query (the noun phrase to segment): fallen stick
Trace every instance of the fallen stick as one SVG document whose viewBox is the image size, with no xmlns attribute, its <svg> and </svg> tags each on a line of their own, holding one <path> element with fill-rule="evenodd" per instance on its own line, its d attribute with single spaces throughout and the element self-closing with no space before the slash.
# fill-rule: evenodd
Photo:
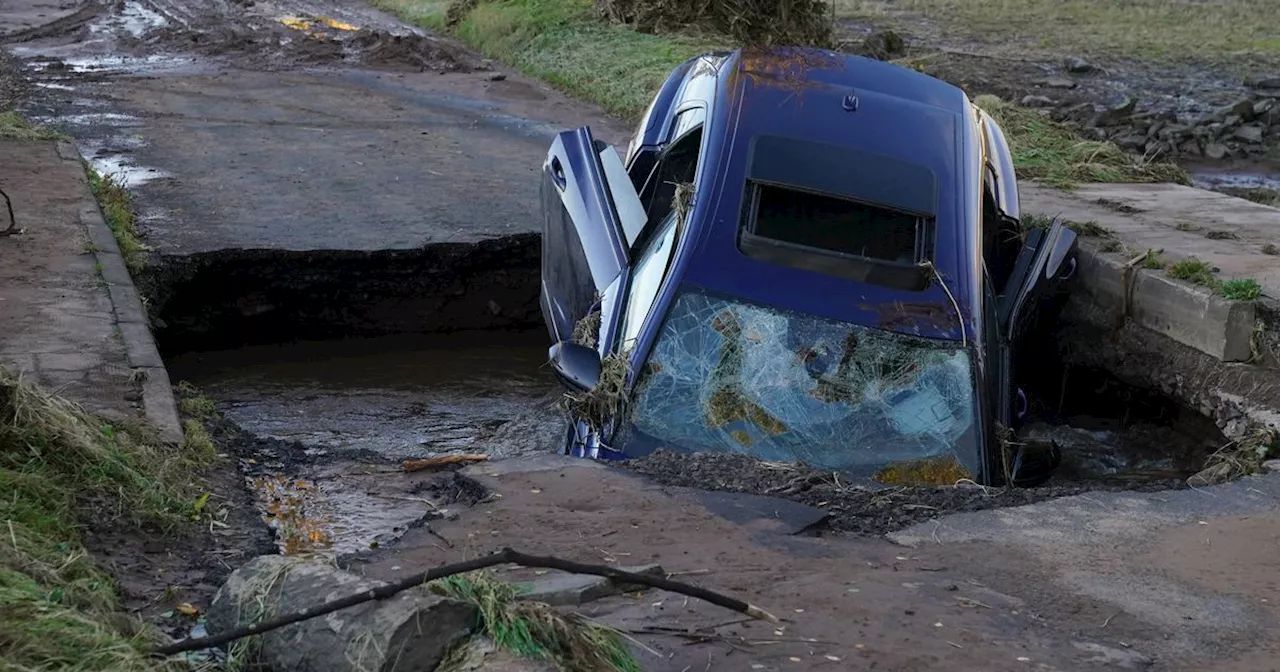
<svg viewBox="0 0 1280 672">
<path fill-rule="evenodd" d="M 487 454 L 451 454 L 432 458 L 403 460 L 402 472 L 409 473 L 458 464 L 465 464 L 486 461 L 490 458 Z"/>
<path fill-rule="evenodd" d="M 780 623 L 777 617 L 760 608 L 740 600 L 710 590 L 660 577 L 626 572 L 609 566 L 585 564 L 552 557 L 528 555 L 506 547 L 501 551 L 484 557 L 436 567 L 370 590 L 327 602 L 313 609 L 305 609 L 262 622 L 255 623 L 213 636 L 186 640 L 157 648 L 155 653 L 163 656 L 215 647 L 242 638 L 263 633 L 373 600 L 385 599 L 405 590 L 442 578 L 504 564 L 514 564 L 526 567 L 552 569 L 571 573 L 601 576 L 622 583 L 643 585 L 696 598 L 745 615 L 757 620 Z"/>
</svg>

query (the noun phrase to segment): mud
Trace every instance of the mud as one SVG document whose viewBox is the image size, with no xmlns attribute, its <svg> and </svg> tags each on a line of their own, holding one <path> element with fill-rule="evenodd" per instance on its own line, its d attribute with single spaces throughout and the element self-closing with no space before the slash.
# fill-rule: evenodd
<svg viewBox="0 0 1280 672">
<path fill-rule="evenodd" d="M 1181 481 L 1150 481 L 1138 484 L 1128 483 L 1122 485 L 1099 482 L 1050 485 L 1034 488 L 993 488 L 962 484 L 944 487 L 896 487 L 870 486 L 843 479 L 838 475 L 797 465 L 766 463 L 746 455 L 725 453 L 686 454 L 661 450 L 643 458 L 622 463 L 622 468 L 641 474 L 660 485 L 775 496 L 818 508 L 830 514 L 823 526 L 830 531 L 861 536 L 877 536 L 953 513 L 1017 506 L 1099 490 L 1128 490 L 1153 491 L 1185 487 Z"/>
</svg>

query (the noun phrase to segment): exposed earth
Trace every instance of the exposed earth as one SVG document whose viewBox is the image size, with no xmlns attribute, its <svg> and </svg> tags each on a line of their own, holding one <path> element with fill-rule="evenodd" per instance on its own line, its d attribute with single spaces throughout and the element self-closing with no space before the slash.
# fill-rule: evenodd
<svg viewBox="0 0 1280 672">
<path fill-rule="evenodd" d="M 29 117 L 69 133 L 96 170 L 117 174 L 134 193 L 150 263 L 140 278 L 174 380 L 190 380 L 222 413 L 208 425 L 232 465 L 210 477 L 216 497 L 208 537 L 164 541 L 147 531 L 90 528 L 86 543 L 118 576 L 131 605 L 183 635 L 194 623 L 170 609 L 182 601 L 202 606 L 237 561 L 274 545 L 283 552 L 315 552 L 380 578 L 506 546 L 589 561 L 662 562 L 667 569 L 784 612 L 792 622 L 778 631 L 751 623 L 694 631 L 732 619 L 710 607 L 657 593 L 592 604 L 587 613 L 635 632 L 644 669 L 851 669 L 1051 669 L 1270 670 L 1276 667 L 1275 559 L 1264 552 L 1277 536 L 1275 475 L 1241 482 L 1258 493 L 1223 515 L 1210 509 L 1160 513 L 1160 498 L 1188 496 L 1185 465 L 1127 464 L 1123 479 L 1068 478 L 1026 491 L 970 487 L 865 489 L 795 466 L 766 465 L 742 456 L 655 456 L 618 467 L 518 458 L 549 453 L 563 428 L 554 407 L 557 388 L 537 356 L 546 346 L 537 311 L 537 172 L 553 132 L 586 123 L 613 143 L 626 139 L 627 125 L 485 60 L 448 38 L 427 34 L 353 0 L 250 2 L 142 0 L 80 5 L 18 0 L 0 7 L 0 109 L 16 103 Z M 909 549 L 881 538 L 953 514 L 1001 516 L 1026 504 L 1084 507 L 1101 496 L 1127 497 L 1133 534 L 1117 538 L 1114 518 L 1092 522 L 1113 545 L 1074 545 L 1069 567 L 1010 531 Z M 1082 102 L 1116 104 L 1116 95 L 1135 93 L 1155 111 L 1200 116 L 1251 93 L 1228 76 L 1213 74 L 1190 101 L 1172 94 L 1204 72 L 1161 74 L 1136 66 L 1091 74 L 1059 95 L 1063 107 Z M 1032 80 L 1059 75 L 1038 64 L 951 54 L 936 73 L 1016 98 L 1044 88 Z M 1117 586 L 1129 577 L 1166 590 L 1167 609 L 1079 588 L 1093 567 Z M 457 473 L 403 473 L 401 461 L 457 450 L 488 453 L 495 461 Z M 1020 532 L 1037 541 L 1067 537 L 1048 515 Z M 1174 437 L 1202 459 L 1205 438 L 1187 430 Z M 455 335 L 400 339 L 411 326 Z M 1239 157 L 1265 161 L 1267 153 L 1241 150 Z M 1152 429 L 1148 444 L 1169 438 Z"/>
</svg>

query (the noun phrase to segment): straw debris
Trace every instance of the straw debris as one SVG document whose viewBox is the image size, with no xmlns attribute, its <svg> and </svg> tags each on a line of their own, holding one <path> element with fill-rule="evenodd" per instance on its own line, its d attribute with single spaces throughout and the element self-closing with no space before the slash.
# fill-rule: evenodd
<svg viewBox="0 0 1280 672">
<path fill-rule="evenodd" d="M 547 604 L 518 599 L 520 592 L 516 586 L 497 580 L 488 572 L 481 571 L 463 575 L 454 575 L 429 583 L 428 590 L 441 595 L 476 605 L 480 611 L 482 631 L 499 647 L 515 655 L 529 659 L 551 661 L 561 672 L 639 672 L 641 668 L 627 649 L 619 632 L 575 613 L 560 613 Z"/>
<path fill-rule="evenodd" d="M 657 34 L 695 29 L 725 34 L 743 46 L 832 46 L 834 21 L 833 6 L 825 0 L 595 0 L 595 6 L 598 13 L 609 20 L 631 26 L 642 32 Z"/>
<path fill-rule="evenodd" d="M 566 392 L 562 401 L 562 407 L 574 417 L 585 420 L 590 427 L 596 430 L 603 429 L 607 422 L 625 411 L 626 399 L 626 383 L 630 373 L 627 353 L 612 353 L 603 358 L 599 383 L 591 390 L 583 392 L 572 391 Z"/>
<path fill-rule="evenodd" d="M 1223 483 L 1245 476 L 1261 472 L 1265 461 L 1275 456 L 1280 445 L 1280 437 L 1274 429 L 1257 429 L 1238 439 L 1227 444 L 1208 457 L 1204 469 L 1189 478 L 1187 482 L 1193 485 L 1203 485 Z"/>
</svg>

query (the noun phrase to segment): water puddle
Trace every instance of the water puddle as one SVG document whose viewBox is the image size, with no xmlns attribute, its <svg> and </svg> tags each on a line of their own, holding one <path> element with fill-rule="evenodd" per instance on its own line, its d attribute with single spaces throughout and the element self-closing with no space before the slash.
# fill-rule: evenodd
<svg viewBox="0 0 1280 672">
<path fill-rule="evenodd" d="M 213 400 L 226 418 L 257 437 L 305 444 L 304 454 L 282 455 L 270 448 L 243 462 L 251 488 L 256 493 L 264 519 L 275 529 L 281 552 L 335 557 L 364 551 L 393 539 L 423 520 L 449 514 L 448 504 L 432 495 L 432 483 L 441 473 L 405 473 L 399 461 L 453 452 L 485 453 L 493 436 L 554 395 L 559 388 L 545 368 L 545 335 L 475 334 L 375 338 L 250 347 L 227 351 L 181 354 L 168 361 L 172 379 L 191 383 Z"/>
<path fill-rule="evenodd" d="M 117 34 L 122 31 L 135 38 L 140 37 L 152 30 L 168 26 L 169 22 L 164 16 L 136 2 L 125 2 L 117 12 L 108 16 L 103 20 L 96 21 L 90 24 L 89 29 L 90 34 Z"/>
</svg>

